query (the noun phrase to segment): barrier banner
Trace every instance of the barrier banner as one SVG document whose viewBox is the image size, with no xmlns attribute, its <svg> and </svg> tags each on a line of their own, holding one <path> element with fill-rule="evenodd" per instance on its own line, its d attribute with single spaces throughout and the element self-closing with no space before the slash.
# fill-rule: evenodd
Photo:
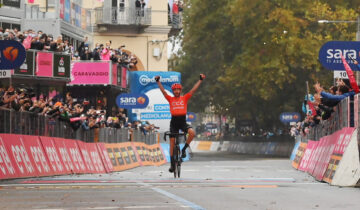
<svg viewBox="0 0 360 210">
<path fill-rule="evenodd" d="M 33 157 L 28 153 L 29 149 L 26 149 L 26 145 L 24 143 L 24 137 L 21 135 L 8 134 L 4 139 L 5 141 L 4 140 L 5 145 L 8 150 L 10 156 L 13 156 L 14 163 L 13 165 L 17 171 L 17 177 L 32 177 L 40 175 L 37 171 Z"/>
<path fill-rule="evenodd" d="M 113 166 L 113 162 L 110 158 L 104 143 L 97 143 L 97 148 L 103 164 L 107 173 L 113 172 L 114 170 Z"/>
<path fill-rule="evenodd" d="M 300 141 L 298 141 L 295 145 L 292 151 L 290 158 L 291 161 L 293 161 L 296 155 L 296 153 L 298 149 L 298 148 L 300 145 Z"/>
<path fill-rule="evenodd" d="M 147 151 L 147 145 L 145 143 L 135 142 L 133 143 L 132 143 L 135 150 L 134 150 L 137 155 L 138 158 L 140 163 L 142 166 L 146 166 L 153 165 L 152 162 L 149 161 L 149 157 L 148 159 L 146 159 Z"/>
<path fill-rule="evenodd" d="M 336 154 L 343 155 L 345 150 L 349 143 L 352 135 L 355 130 L 355 128 L 343 128 L 341 131 L 340 137 L 339 137 L 334 150 L 334 154 Z"/>
<path fill-rule="evenodd" d="M 167 161 L 163 151 L 162 152 L 162 147 L 161 149 L 160 144 L 155 144 L 153 145 L 149 145 L 148 147 L 151 154 L 151 155 L 154 165 L 159 166 L 164 164 L 168 162 Z"/>
<path fill-rule="evenodd" d="M 297 169 L 298 169 L 299 165 L 299 163 L 300 163 L 305 151 L 306 147 L 307 147 L 307 143 L 301 142 L 296 154 L 296 155 L 292 163 L 292 166 Z"/>
<path fill-rule="evenodd" d="M 212 142 L 210 141 L 200 141 L 197 147 L 197 150 L 204 151 L 210 151 L 211 146 Z"/>
<path fill-rule="evenodd" d="M 354 186 L 358 185 L 360 178 L 360 171 L 359 150 L 358 135 L 358 131 L 353 129 L 354 131 L 351 136 L 349 141 L 346 146 L 346 148 L 337 167 L 333 178 L 331 182 L 332 185 L 345 186 Z M 350 129 L 344 132 L 350 133 Z M 346 139 L 346 136 L 343 138 Z"/>
<path fill-rule="evenodd" d="M 336 171 L 336 169 L 338 166 L 342 157 L 343 156 L 336 155 L 332 155 L 329 163 L 325 173 L 324 176 L 323 181 L 328 182 L 326 183 L 331 183 Z"/>
<path fill-rule="evenodd" d="M 316 164 L 316 166 L 312 174 L 317 180 L 321 181 L 328 165 L 332 151 L 331 151 L 329 155 L 329 150 L 331 150 L 331 142 L 332 136 L 336 135 L 336 133 L 335 133 L 332 135 L 323 137 L 322 139 L 321 137 L 320 143 L 318 148 L 320 152 L 319 153 L 318 160 Z M 333 146 L 332 150 L 334 148 Z"/>
<path fill-rule="evenodd" d="M 55 175 L 51 168 L 48 157 L 47 157 L 40 140 L 38 136 L 35 136 L 23 135 L 24 143 L 25 147 L 27 151 L 31 156 L 34 162 L 35 168 L 37 172 L 38 176 L 50 176 Z"/>
<path fill-rule="evenodd" d="M 172 161 L 170 159 L 170 155 L 169 151 L 170 149 L 170 145 L 165 143 L 162 143 L 160 144 L 166 158 L 167 162 L 168 162 Z M 193 144 L 190 144 L 190 148 L 191 146 Z M 195 141 L 190 142 L 192 143 Z"/>
<path fill-rule="evenodd" d="M 114 171 L 122 171 L 128 169 L 134 168 L 140 166 L 140 164 L 137 160 L 130 143 L 120 143 L 118 144 L 105 144 L 105 146 L 109 155 L 109 157 L 112 162 L 114 167 Z M 130 153 L 128 152 L 127 147 L 131 147 Z M 132 160 L 136 160 L 138 162 L 132 162 Z"/>
<path fill-rule="evenodd" d="M 76 140 L 64 139 L 58 138 L 54 138 L 54 141 L 57 147 L 58 151 L 66 169 L 72 171 L 70 172 L 78 174 L 81 173 L 86 173 L 86 169 L 85 164 L 78 146 Z"/>
<path fill-rule="evenodd" d="M 298 169 L 302 171 L 307 172 L 309 168 L 311 160 L 312 160 L 312 156 L 314 152 L 314 151 L 317 147 L 318 141 L 316 141 L 308 140 L 307 147 L 306 147 L 304 155 L 302 159 L 298 168 Z"/>
<path fill-rule="evenodd" d="M 6 145 L 5 146 L 5 142 L 11 141 L 9 134 L 0 134 L 0 179 L 4 179 L 13 178 L 19 177 L 19 173 L 15 168 L 15 161 L 13 157 L 9 152 Z"/>
<path fill-rule="evenodd" d="M 326 171 L 328 167 L 329 163 L 331 159 L 332 154 L 333 154 L 336 143 L 340 134 L 340 131 L 337 132 L 327 138 L 327 141 L 325 145 L 325 151 L 323 154 L 322 158 L 321 167 L 319 170 L 319 172 L 316 177 L 318 179 L 316 180 L 322 181 L 324 177 Z"/>
<path fill-rule="evenodd" d="M 339 167 L 339 163 L 340 164 L 344 153 L 350 142 L 355 130 L 355 128 L 344 128 L 340 131 L 338 131 L 338 134 L 334 140 L 334 148 L 330 158 L 329 163 L 324 174 L 323 181 L 327 182 L 331 184 L 335 184 L 333 183 L 332 183 L 336 172 Z M 354 163 L 349 163 L 352 164 Z M 347 167 L 350 168 L 352 167 Z"/>
<path fill-rule="evenodd" d="M 99 154 L 95 143 L 86 143 L 79 141 L 77 141 L 78 146 L 80 150 L 87 169 L 87 173 L 105 173 L 105 169 L 103 165 L 102 161 Z"/>
<path fill-rule="evenodd" d="M 53 138 L 41 136 L 40 139 L 41 143 L 46 154 L 48 158 L 51 168 L 55 175 L 68 174 L 72 173 L 71 172 L 70 170 L 66 170 L 66 169 L 63 162 L 62 161 L 59 153 Z"/>
</svg>

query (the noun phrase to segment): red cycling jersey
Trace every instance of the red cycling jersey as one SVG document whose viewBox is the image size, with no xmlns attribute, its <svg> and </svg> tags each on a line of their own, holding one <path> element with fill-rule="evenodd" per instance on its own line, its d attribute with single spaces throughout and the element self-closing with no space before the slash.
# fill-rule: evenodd
<svg viewBox="0 0 360 210">
<path fill-rule="evenodd" d="M 188 93 L 183 96 L 177 97 L 173 97 L 166 94 L 165 97 L 169 103 L 170 105 L 170 111 L 172 116 L 185 116 L 187 113 L 187 103 L 190 98 L 191 98 L 192 94 Z"/>
</svg>

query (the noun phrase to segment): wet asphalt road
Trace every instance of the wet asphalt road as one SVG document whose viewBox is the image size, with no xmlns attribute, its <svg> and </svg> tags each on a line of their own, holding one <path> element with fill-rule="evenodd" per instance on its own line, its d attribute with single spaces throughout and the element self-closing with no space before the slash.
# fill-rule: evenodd
<svg viewBox="0 0 360 210">
<path fill-rule="evenodd" d="M 126 171 L 109 174 L 79 175 L 63 176 L 0 181 L 0 209 L 127 209 L 263 209 L 275 210 L 280 209 L 360 209 L 360 188 L 341 188 L 318 182 L 305 173 L 297 171 L 291 167 L 291 162 L 285 158 L 250 156 L 225 153 L 196 153 L 193 160 L 182 164 L 182 179 L 174 179 L 172 174 L 167 172 L 169 164 L 159 167 L 141 167 Z"/>
</svg>

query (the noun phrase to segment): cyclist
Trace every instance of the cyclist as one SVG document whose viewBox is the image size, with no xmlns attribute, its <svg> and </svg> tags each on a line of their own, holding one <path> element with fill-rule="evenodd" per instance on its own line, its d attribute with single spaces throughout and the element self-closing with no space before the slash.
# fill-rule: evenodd
<svg viewBox="0 0 360 210">
<path fill-rule="evenodd" d="M 155 79 L 162 93 L 168 102 L 169 102 L 171 115 L 170 128 L 170 133 L 179 133 L 179 129 L 189 134 L 187 139 L 185 145 L 182 150 L 182 158 L 186 158 L 186 150 L 190 143 L 193 139 L 195 135 L 195 132 L 190 125 L 186 123 L 187 105 L 188 100 L 191 98 L 194 93 L 199 87 L 205 77 L 205 74 L 200 74 L 200 79 L 188 93 L 184 95 L 181 95 L 182 89 L 182 85 L 178 83 L 173 84 L 171 87 L 172 91 L 173 91 L 174 97 L 168 95 L 165 90 L 160 81 L 160 76 L 156 76 Z M 175 167 L 173 155 L 173 151 L 175 140 L 175 135 L 170 135 L 170 147 L 171 167 L 169 168 L 169 172 L 174 172 L 174 167 Z"/>
</svg>

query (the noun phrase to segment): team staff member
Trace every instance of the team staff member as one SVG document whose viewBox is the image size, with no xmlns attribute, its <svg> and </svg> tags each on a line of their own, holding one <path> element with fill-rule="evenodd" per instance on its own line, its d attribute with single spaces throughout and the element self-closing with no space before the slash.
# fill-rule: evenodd
<svg viewBox="0 0 360 210">
<path fill-rule="evenodd" d="M 173 92 L 174 97 L 168 95 L 165 90 L 160 81 L 160 76 L 156 76 L 155 79 L 162 93 L 169 103 L 170 107 L 171 116 L 172 116 L 170 123 L 170 133 L 179 133 L 179 129 L 189 134 L 187 139 L 185 145 L 182 150 L 182 158 L 186 158 L 186 150 L 189 145 L 195 136 L 195 132 L 190 125 L 186 123 L 187 105 L 188 100 L 191 98 L 194 93 L 199 87 L 205 77 L 205 74 L 200 74 L 200 79 L 188 93 L 184 95 L 181 95 L 182 89 L 182 85 L 178 83 L 173 84 L 171 88 Z M 175 139 L 175 135 L 170 135 L 170 147 L 171 167 L 169 168 L 169 172 L 174 172 L 174 164 L 173 151 Z"/>
</svg>

